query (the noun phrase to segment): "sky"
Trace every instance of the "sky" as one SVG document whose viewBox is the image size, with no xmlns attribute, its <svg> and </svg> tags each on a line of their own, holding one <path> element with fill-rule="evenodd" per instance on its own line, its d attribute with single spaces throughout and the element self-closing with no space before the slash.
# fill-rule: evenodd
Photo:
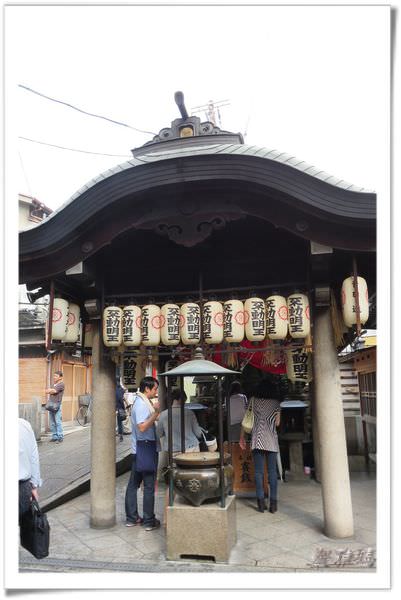
<svg viewBox="0 0 401 600">
<path fill-rule="evenodd" d="M 209 101 L 227 100 L 230 104 L 220 109 L 222 128 L 246 134 L 245 143 L 289 153 L 353 184 L 378 191 L 386 168 L 388 89 L 388 47 L 383 33 L 389 12 L 382 6 L 69 6 L 7 6 L 6 11 L 6 106 L 9 110 L 8 131 L 13 143 L 12 170 L 17 191 L 33 196 L 55 210 L 89 180 L 105 170 L 130 158 L 132 149 L 150 140 L 153 136 L 85 115 L 65 106 L 45 99 L 18 86 L 22 85 L 82 109 L 155 133 L 180 116 L 174 101 L 174 92 L 182 89 L 188 111 Z M 64 150 L 27 141 L 21 137 L 70 148 L 120 156 L 100 156 Z"/>
</svg>

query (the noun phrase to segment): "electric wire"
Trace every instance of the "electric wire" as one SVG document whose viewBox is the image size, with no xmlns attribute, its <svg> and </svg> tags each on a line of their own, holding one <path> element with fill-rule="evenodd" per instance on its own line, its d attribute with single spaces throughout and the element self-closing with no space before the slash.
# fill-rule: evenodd
<svg viewBox="0 0 401 600">
<path fill-rule="evenodd" d="M 22 84 L 18 84 L 18 88 L 19 87 L 27 91 L 37 95 L 48 100 L 61 104 L 79 112 L 86 115 L 105 120 L 114 124 L 122 126 L 136 131 L 142 133 L 153 135 L 158 135 L 154 132 L 140 129 L 125 123 L 100 115 L 86 111 L 64 101 L 53 98 Z"/>
<path fill-rule="evenodd" d="M 19 139 L 25 140 L 30 142 L 47 146 L 54 147 L 59 149 L 77 152 L 81 153 L 97 155 L 104 156 L 115 157 L 132 158 L 132 156 L 125 154 L 117 154 L 103 153 L 97 152 L 78 149 L 66 147 L 37 140 L 21 136 L 18 136 Z"/>
</svg>

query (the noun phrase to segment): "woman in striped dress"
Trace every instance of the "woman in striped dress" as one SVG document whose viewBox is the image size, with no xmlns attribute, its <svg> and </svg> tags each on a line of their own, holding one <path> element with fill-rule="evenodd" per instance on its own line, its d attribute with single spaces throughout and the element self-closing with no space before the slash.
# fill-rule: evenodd
<svg viewBox="0 0 401 600">
<path fill-rule="evenodd" d="M 269 510 L 272 514 L 277 511 L 277 454 L 279 450 L 277 433 L 276 428 L 280 423 L 280 406 L 279 395 L 277 387 L 274 383 L 268 380 L 262 380 L 258 385 L 251 399 L 253 404 L 254 424 L 251 434 L 251 447 L 254 463 L 256 493 L 258 510 L 263 513 L 267 508 L 264 498 L 264 489 L 263 482 L 265 461 L 267 461 L 267 465 L 270 494 L 270 503 Z M 245 437 L 243 429 L 241 429 L 240 442 L 240 446 L 244 451 L 246 447 Z"/>
</svg>

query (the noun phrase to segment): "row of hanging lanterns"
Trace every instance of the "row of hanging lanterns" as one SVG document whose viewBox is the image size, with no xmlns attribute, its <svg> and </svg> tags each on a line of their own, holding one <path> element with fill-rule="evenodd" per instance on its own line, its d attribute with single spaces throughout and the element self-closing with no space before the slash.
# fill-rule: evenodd
<svg viewBox="0 0 401 600">
<path fill-rule="evenodd" d="M 200 305 L 192 302 L 184 303 L 181 307 L 175 304 L 166 304 L 161 307 L 151 304 L 142 307 L 131 305 L 123 307 L 111 306 L 105 308 L 103 316 L 103 342 L 108 347 L 117 347 L 123 344 L 128 347 L 143 346 L 156 346 L 161 343 L 167 346 L 173 346 L 181 343 L 185 345 L 198 345 L 202 335 L 206 344 L 239 343 L 245 338 L 249 341 L 261 341 L 267 338 L 274 340 L 286 339 L 288 333 L 295 339 L 308 337 L 310 330 L 309 298 L 303 293 L 294 293 L 287 298 L 274 294 L 265 300 L 258 297 L 250 297 L 244 302 L 236 299 L 223 302 L 209 301 L 204 304 L 202 319 Z"/>
<path fill-rule="evenodd" d="M 75 343 L 78 341 L 80 330 L 80 309 L 79 305 L 69 302 L 62 298 L 54 298 L 52 317 L 52 339 L 56 341 L 60 341 L 68 343 Z"/>
</svg>

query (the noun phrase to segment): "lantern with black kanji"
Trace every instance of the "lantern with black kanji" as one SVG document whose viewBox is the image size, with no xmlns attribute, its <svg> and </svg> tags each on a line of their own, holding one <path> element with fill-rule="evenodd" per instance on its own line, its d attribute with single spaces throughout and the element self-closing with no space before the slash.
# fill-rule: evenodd
<svg viewBox="0 0 401 600">
<path fill-rule="evenodd" d="M 353 275 L 344 280 L 342 287 L 341 298 L 342 296 L 342 309 L 344 322 L 348 328 L 357 323 L 356 301 L 355 303 L 356 296 Z M 358 276 L 357 278 L 358 293 L 360 316 L 360 323 L 363 324 L 368 320 L 369 314 L 368 291 L 366 279 Z"/>
<path fill-rule="evenodd" d="M 223 340 L 223 307 L 221 303 L 216 301 L 208 301 L 203 306 L 203 335 L 204 341 L 208 344 L 220 344 Z"/>
<path fill-rule="evenodd" d="M 68 310 L 67 330 L 65 335 L 61 341 L 68 343 L 75 343 L 78 341 L 80 326 L 80 309 L 79 305 L 70 302 Z"/>
<path fill-rule="evenodd" d="M 123 342 L 126 347 L 136 347 L 140 345 L 141 341 L 141 307 L 134 305 L 129 305 L 124 307 L 123 312 Z"/>
<path fill-rule="evenodd" d="M 186 345 L 194 345 L 199 344 L 201 336 L 201 317 L 200 308 L 198 304 L 190 302 L 182 304 L 181 309 L 180 331 L 182 343 Z"/>
<path fill-rule="evenodd" d="M 117 306 L 109 306 L 104 309 L 103 316 L 103 342 L 106 347 L 116 348 L 122 344 L 122 328 L 123 310 Z"/>
<path fill-rule="evenodd" d="M 266 316 L 265 303 L 262 298 L 252 297 L 245 300 L 244 310 L 245 334 L 248 341 L 260 341 L 265 339 L 266 333 Z"/>
<path fill-rule="evenodd" d="M 306 353 L 302 345 L 299 346 L 287 348 L 285 352 L 286 367 L 288 379 L 293 382 L 302 382 L 307 383 L 312 380 L 312 362 L 311 353 Z"/>
<path fill-rule="evenodd" d="M 160 325 L 161 319 L 160 308 L 156 305 L 151 304 L 143 306 L 142 310 L 142 315 L 141 324 L 142 342 L 144 346 L 158 346 L 160 343 Z"/>
<path fill-rule="evenodd" d="M 288 311 L 286 298 L 279 295 L 271 295 L 266 300 L 266 331 L 268 339 L 276 339 L 280 340 L 286 338 L 288 331 Z"/>
<path fill-rule="evenodd" d="M 53 306 L 52 321 L 52 340 L 62 340 L 67 332 L 68 314 L 69 304 L 67 300 L 60 298 L 54 298 Z"/>
<path fill-rule="evenodd" d="M 310 313 L 309 300 L 306 294 L 296 292 L 290 295 L 287 299 L 289 334 L 295 339 L 307 337 L 310 333 Z"/>
<path fill-rule="evenodd" d="M 178 345 L 180 342 L 180 320 L 181 314 L 179 305 L 169 303 L 162 306 L 161 311 L 161 341 L 163 345 L 170 346 Z"/>
<path fill-rule="evenodd" d="M 239 343 L 243 341 L 245 333 L 244 310 L 244 305 L 242 301 L 235 299 L 224 302 L 224 340 L 229 343 Z"/>
</svg>

